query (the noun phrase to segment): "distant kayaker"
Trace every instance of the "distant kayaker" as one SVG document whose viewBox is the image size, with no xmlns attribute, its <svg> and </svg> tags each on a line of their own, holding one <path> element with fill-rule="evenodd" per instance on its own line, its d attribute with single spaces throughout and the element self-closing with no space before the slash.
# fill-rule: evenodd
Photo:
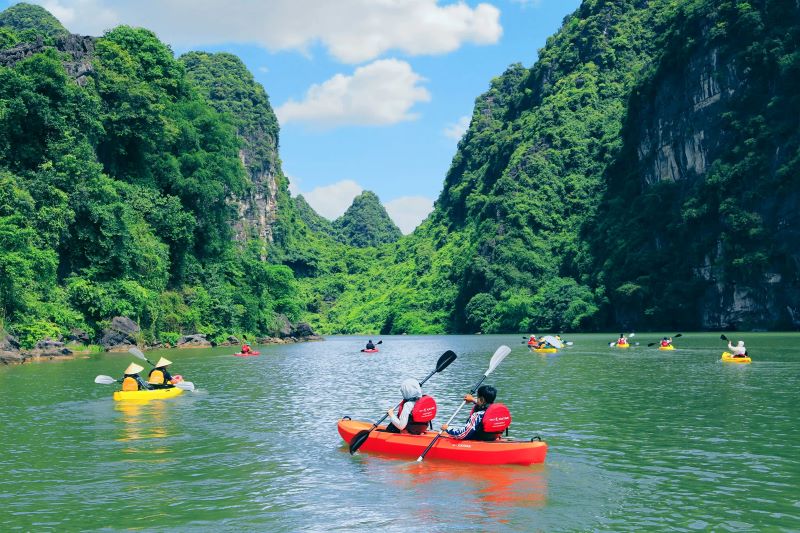
<svg viewBox="0 0 800 533">
<path fill-rule="evenodd" d="M 424 395 L 418 381 L 410 378 L 403 381 L 400 388 L 401 393 L 404 398 L 398 410 L 399 416 L 396 416 L 392 407 L 387 412 L 391 422 L 387 425 L 386 432 L 399 433 L 404 430 L 412 434 L 421 434 L 425 432 L 430 421 L 436 416 L 436 403 L 432 397 Z"/>
<path fill-rule="evenodd" d="M 660 342 L 661 347 L 668 347 L 672 345 L 672 338 L 670 338 L 664 337 L 663 339 L 662 337 L 661 344 Z"/>
<path fill-rule="evenodd" d="M 168 364 L 169 365 L 173 363 L 162 356 L 148 375 L 148 384 L 153 388 L 169 388 L 174 387 L 172 380 L 173 379 L 167 369 Z"/>
<path fill-rule="evenodd" d="M 734 347 L 730 341 L 728 341 L 728 348 L 734 358 L 747 357 L 747 351 L 745 347 L 744 341 L 739 340 L 737 346 Z"/>
<path fill-rule="evenodd" d="M 375 345 L 371 339 L 367 342 L 365 350 L 366 349 L 368 350 L 372 350 L 375 349 Z"/>
<path fill-rule="evenodd" d="M 462 440 L 471 440 L 492 441 L 498 439 L 506 428 L 510 425 L 511 419 L 508 409 L 502 404 L 494 404 L 497 392 L 493 386 L 483 385 L 477 391 L 477 399 L 468 393 L 464 398 L 465 402 L 476 403 L 467 422 L 463 427 L 450 427 L 446 424 L 442 425 L 442 429 L 452 438 Z"/>
<path fill-rule="evenodd" d="M 244 343 L 241 348 L 241 353 L 243 354 L 247 354 L 251 352 L 251 348 L 248 343 Z"/>
<path fill-rule="evenodd" d="M 542 345 L 541 344 L 537 339 L 535 335 L 531 335 L 527 343 L 530 347 L 535 349 L 540 347 Z"/>
<path fill-rule="evenodd" d="M 621 335 L 617 342 L 617 345 L 628 345 L 629 343 L 627 337 L 626 337 L 623 335 Z"/>
<path fill-rule="evenodd" d="M 124 372 L 123 378 L 119 381 L 122 385 L 122 391 L 134 391 L 152 388 L 146 383 L 144 381 L 138 373 L 145 369 L 135 363 L 131 363 Z"/>
</svg>

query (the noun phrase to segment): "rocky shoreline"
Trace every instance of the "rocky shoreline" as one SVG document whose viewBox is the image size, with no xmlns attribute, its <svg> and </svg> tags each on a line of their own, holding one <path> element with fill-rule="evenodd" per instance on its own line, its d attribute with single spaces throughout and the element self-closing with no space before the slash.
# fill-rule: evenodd
<svg viewBox="0 0 800 533">
<path fill-rule="evenodd" d="M 47 339 L 40 340 L 33 349 L 23 349 L 16 338 L 10 334 L 0 337 L 0 365 L 20 364 L 44 360 L 71 359 L 77 354 L 86 353 L 91 342 L 90 336 L 82 330 L 72 330 L 69 336 L 57 340 Z M 141 330 L 134 321 L 126 317 L 114 317 L 108 328 L 104 329 L 96 343 L 106 352 L 127 352 L 130 347 L 140 346 Z M 322 337 L 314 333 L 309 324 L 302 322 L 292 325 L 284 316 L 277 336 L 256 337 L 252 344 L 262 345 L 267 344 L 287 344 L 312 341 L 322 341 Z M 210 348 L 217 346 L 238 346 L 243 341 L 232 335 L 221 342 L 210 341 L 205 334 L 196 333 L 179 337 L 174 343 L 160 342 L 145 344 L 144 349 L 177 349 Z"/>
</svg>

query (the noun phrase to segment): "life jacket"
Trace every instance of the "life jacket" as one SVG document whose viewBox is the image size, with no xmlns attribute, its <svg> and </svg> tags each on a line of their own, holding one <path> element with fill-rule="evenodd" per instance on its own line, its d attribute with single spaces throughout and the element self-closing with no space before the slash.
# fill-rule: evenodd
<svg viewBox="0 0 800 533">
<path fill-rule="evenodd" d="M 249 346 L 250 345 L 242 345 L 241 352 L 242 353 L 249 353 L 251 349 Z"/>
<path fill-rule="evenodd" d="M 138 382 L 135 378 L 130 376 L 126 376 L 123 380 L 122 385 L 122 391 L 138 391 L 140 387 Z"/>
<path fill-rule="evenodd" d="M 408 433 L 417 434 L 421 434 L 425 432 L 428 427 L 429 422 L 434 419 L 437 411 L 436 402 L 432 396 L 424 395 L 417 400 L 410 414 L 408 422 L 405 429 Z M 402 400 L 398 413 L 401 413 L 406 400 Z"/>
<path fill-rule="evenodd" d="M 156 368 L 151 371 L 148 377 L 148 383 L 156 385 L 161 385 L 165 383 L 165 378 L 164 374 L 160 369 Z"/>
<path fill-rule="evenodd" d="M 661 346 L 665 347 L 670 345 L 669 341 L 663 340 L 661 342 Z"/>
<path fill-rule="evenodd" d="M 497 440 L 510 425 L 512 420 L 509 409 L 503 404 L 499 403 L 493 403 L 486 408 L 482 419 L 477 428 L 476 440 L 489 441 Z"/>
</svg>

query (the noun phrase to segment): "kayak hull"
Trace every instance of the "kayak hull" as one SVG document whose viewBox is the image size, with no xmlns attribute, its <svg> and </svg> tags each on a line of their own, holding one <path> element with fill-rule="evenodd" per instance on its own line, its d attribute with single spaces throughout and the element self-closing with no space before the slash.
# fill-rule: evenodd
<svg viewBox="0 0 800 533">
<path fill-rule="evenodd" d="M 528 465 L 544 462 L 547 450 L 547 443 L 539 441 L 520 441 L 503 439 L 493 442 L 459 440 L 441 437 L 424 458 L 479 464 L 511 464 Z M 412 458 L 419 457 L 438 432 L 428 431 L 421 435 L 414 435 L 406 433 L 390 433 L 382 431 L 386 426 L 380 426 L 369 434 L 369 436 L 359 449 L 361 451 L 404 456 Z M 340 419 L 337 426 L 340 436 L 348 444 L 358 432 L 373 427 L 369 422 L 345 419 Z"/>
<path fill-rule="evenodd" d="M 252 352 L 246 353 L 237 352 L 239 353 L 235 353 L 232 355 L 239 357 L 249 357 L 256 356 L 260 355 L 260 352 L 256 351 Z"/>
<path fill-rule="evenodd" d="M 631 347 L 630 346 L 630 344 L 616 344 L 616 347 L 619 348 L 623 349 Z"/>
<path fill-rule="evenodd" d="M 749 356 L 741 357 L 734 357 L 731 353 L 727 352 L 723 352 L 721 359 L 722 362 L 726 362 L 742 364 L 746 364 L 751 363 L 751 359 Z"/>
<path fill-rule="evenodd" d="M 675 350 L 674 346 L 670 345 L 668 346 L 659 346 L 659 348 L 658 349 L 662 351 L 670 351 Z"/>
<path fill-rule="evenodd" d="M 376 349 L 362 349 L 361 352 L 366 353 L 376 353 L 379 351 L 376 347 Z"/>
<path fill-rule="evenodd" d="M 555 348 L 532 348 L 532 351 L 539 353 L 556 353 L 559 351 Z"/>
<path fill-rule="evenodd" d="M 176 387 L 171 388 L 130 391 L 115 391 L 112 398 L 116 401 L 147 401 L 155 399 L 165 399 L 177 396 L 183 393 L 183 389 Z"/>
</svg>

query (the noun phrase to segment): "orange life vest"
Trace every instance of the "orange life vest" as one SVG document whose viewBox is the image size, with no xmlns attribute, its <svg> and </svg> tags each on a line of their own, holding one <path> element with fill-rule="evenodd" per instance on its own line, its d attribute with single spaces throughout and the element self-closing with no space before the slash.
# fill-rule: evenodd
<svg viewBox="0 0 800 533">
<path fill-rule="evenodd" d="M 122 391 L 139 391 L 139 384 L 137 380 L 132 377 L 128 376 L 123 379 L 122 386 Z"/>
<path fill-rule="evenodd" d="M 161 385 L 165 383 L 164 373 L 158 369 L 153 369 L 149 375 L 148 379 L 148 383 L 157 385 Z"/>
</svg>

